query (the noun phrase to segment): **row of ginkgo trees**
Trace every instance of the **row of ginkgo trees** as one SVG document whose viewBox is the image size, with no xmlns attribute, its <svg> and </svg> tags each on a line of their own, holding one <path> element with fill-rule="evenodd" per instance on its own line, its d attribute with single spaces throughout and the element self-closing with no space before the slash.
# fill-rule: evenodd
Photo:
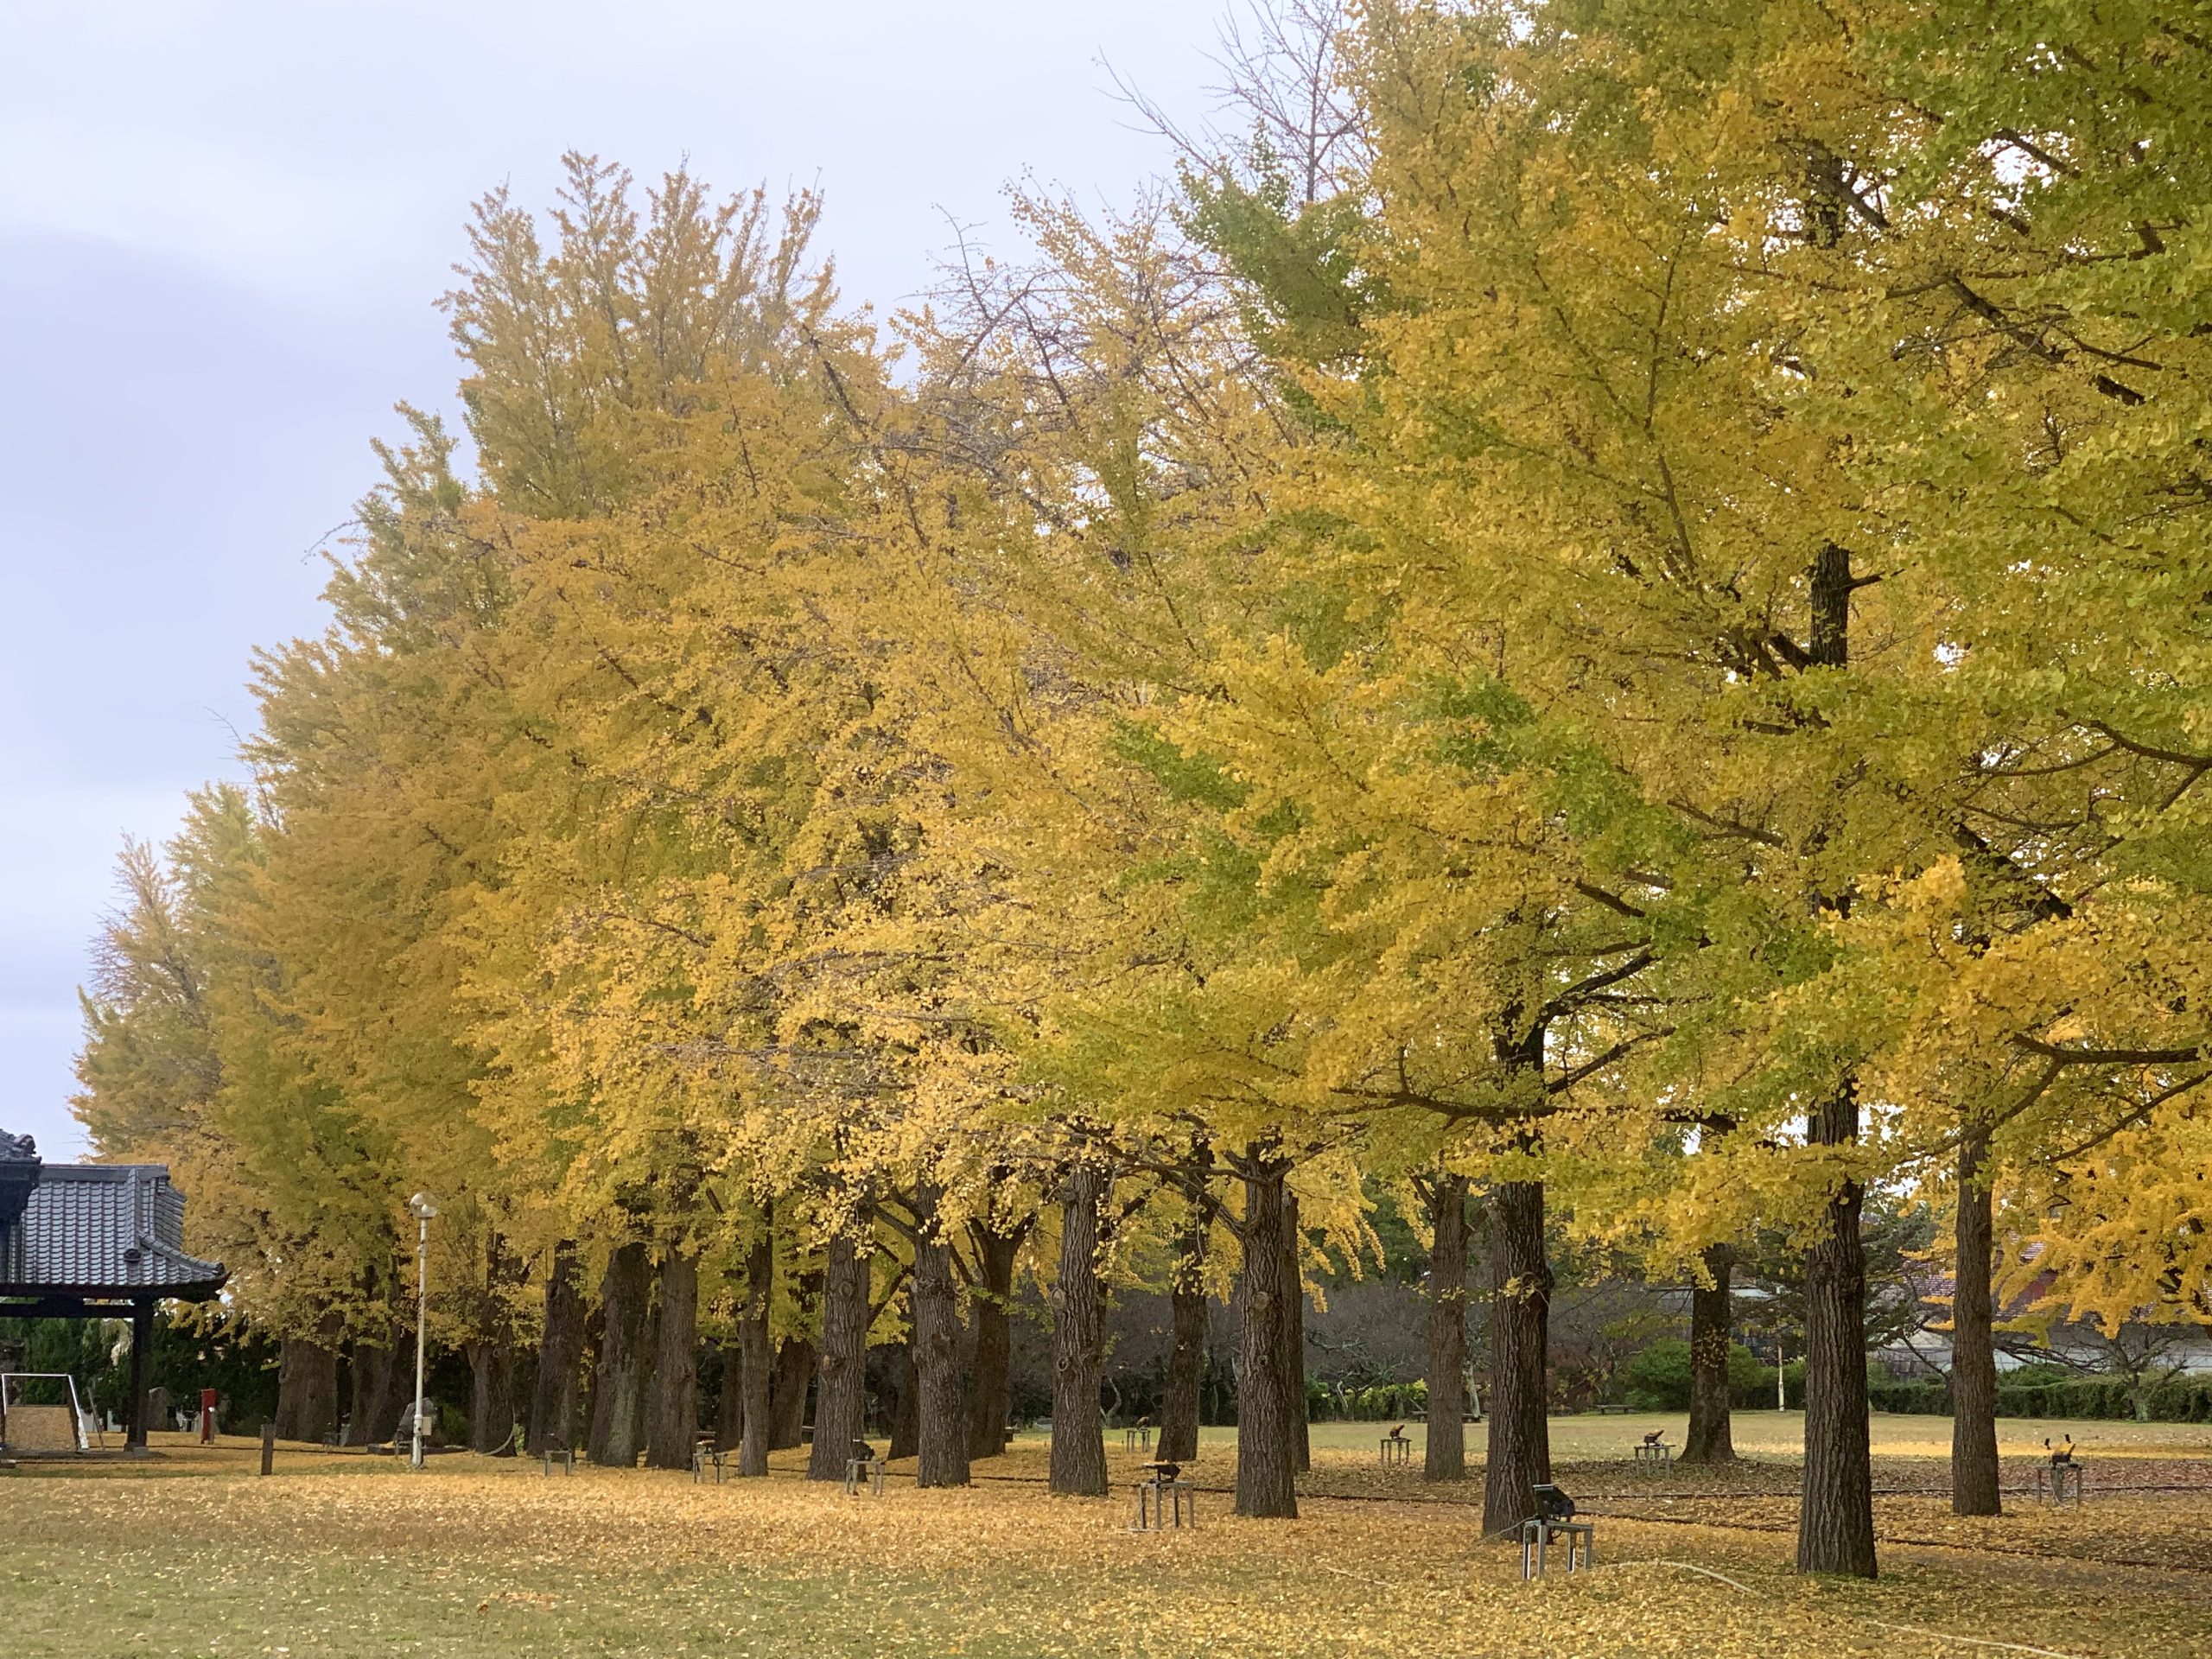
<svg viewBox="0 0 2212 1659">
<path fill-rule="evenodd" d="M 332 630 L 264 657 L 251 788 L 201 796 L 167 866 L 141 852 L 90 1003 L 81 1109 L 105 1150 L 167 1155 L 304 1389 L 329 1395 L 346 1347 L 361 1435 L 385 1412 L 409 1290 L 399 1195 L 450 1194 L 433 1316 L 470 1353 L 485 1449 L 513 1421 L 613 1462 L 689 1460 L 700 1331 L 725 1336 L 724 1431 L 752 1471 L 812 1413 L 817 1477 L 861 1430 L 870 1334 L 899 1333 L 920 1480 L 954 1484 L 1003 1444 L 1008 1306 L 1024 1274 L 1046 1284 L 1056 1332 L 1053 1486 L 1098 1492 L 1104 1299 L 1132 1276 L 1172 1291 L 1166 1455 L 1189 1454 L 1207 1296 L 1238 1306 L 1239 1510 L 1290 1515 L 1303 1447 L 1301 1274 L 1324 1248 L 1357 1252 L 1369 1193 L 1395 1183 L 1433 1236 L 1430 1476 L 1457 1477 L 1470 1219 L 1490 1240 L 1486 1530 L 1517 1522 L 1544 1478 L 1548 1239 L 1565 1224 L 1694 1281 L 1693 1453 L 1726 1457 L 1727 1285 L 1736 1248 L 1778 1228 L 1804 1251 L 1808 1315 L 1803 1567 L 1873 1572 L 1860 1208 L 1870 1186 L 1918 1187 L 1955 1215 L 1955 1505 L 1995 1510 L 1993 1310 L 2209 1320 L 2195 1090 L 2205 1081 L 2202 653 L 2206 617 L 2206 42 L 2171 19 L 2073 7 L 1571 5 L 1299 10 L 1239 82 L 1256 139 L 1190 154 L 1177 188 L 1103 226 L 1051 201 L 1016 204 L 1033 257 L 958 263 L 931 306 L 881 333 L 843 309 L 810 250 L 815 202 L 715 201 L 680 175 L 635 206 L 625 175 L 580 158 L 550 224 L 488 198 L 451 315 L 474 467 L 419 415 L 331 580 Z"/>
</svg>

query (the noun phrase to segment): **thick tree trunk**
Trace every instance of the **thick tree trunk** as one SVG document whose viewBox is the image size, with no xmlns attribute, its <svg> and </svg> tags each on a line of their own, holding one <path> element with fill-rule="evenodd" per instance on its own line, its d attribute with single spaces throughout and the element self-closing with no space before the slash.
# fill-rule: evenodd
<svg viewBox="0 0 2212 1659">
<path fill-rule="evenodd" d="M 1860 1230 L 1863 1190 L 1856 1182 L 1844 1181 L 1830 1198 L 1823 1232 L 1807 1255 L 1807 1341 L 1803 1481 L 1797 1557 L 1799 1571 L 1873 1578 L 1878 1572 L 1872 1516 L 1865 1328 L 1865 1257 Z M 1815 1145 L 1846 1148 L 1857 1141 L 1859 1109 L 1849 1087 L 1811 1114 L 1811 1139 Z"/>
<path fill-rule="evenodd" d="M 770 1451 L 789 1449 L 803 1445 L 808 1418 L 810 1389 L 816 1374 L 817 1347 L 810 1338 L 793 1336 L 780 1342 L 771 1376 L 770 1423 L 771 1427 Z"/>
<path fill-rule="evenodd" d="M 969 1440 L 970 1459 L 1001 1456 L 1005 1449 L 1005 1431 L 1010 1416 L 1011 1309 L 1014 1269 L 1020 1243 L 1020 1236 L 1002 1234 L 986 1226 L 977 1226 L 972 1233 L 977 1248 L 977 1281 L 972 1298 L 973 1348 L 973 1395 Z"/>
<path fill-rule="evenodd" d="M 969 1484 L 969 1425 L 961 1376 L 960 1323 L 951 1247 L 938 1227 L 934 1194 L 924 1194 L 922 1230 L 915 1249 L 912 1356 L 918 1385 L 918 1430 L 917 1484 L 923 1487 Z"/>
<path fill-rule="evenodd" d="M 1427 1424 L 1424 1478 L 1429 1481 L 1460 1480 L 1465 1477 L 1465 1448 L 1468 1178 L 1462 1175 L 1440 1172 L 1428 1192 L 1433 1240 L 1428 1287 Z"/>
<path fill-rule="evenodd" d="M 538 1351 L 531 1413 L 528 1450 L 540 1456 L 550 1447 L 575 1448 L 579 1421 L 580 1372 L 584 1348 L 586 1312 L 575 1244 L 564 1239 L 556 1246 L 546 1280 L 543 1334 Z"/>
<path fill-rule="evenodd" d="M 642 1358 L 638 1387 L 634 1397 L 635 1415 L 632 1432 L 632 1442 L 642 1454 L 650 1447 L 656 1404 L 654 1374 L 658 1351 L 661 1321 L 658 1296 L 652 1300 L 640 1345 Z"/>
<path fill-rule="evenodd" d="M 1280 1382 L 1283 1393 L 1283 1410 L 1294 1472 L 1307 1472 L 1311 1468 L 1310 1434 L 1306 1390 L 1305 1293 L 1303 1288 L 1300 1255 L 1302 1241 L 1297 1195 L 1286 1183 L 1283 1194 L 1282 1280 L 1288 1291 L 1282 1327 L 1283 1357 Z"/>
<path fill-rule="evenodd" d="M 594 1464 L 624 1468 L 634 1467 L 640 1447 L 639 1428 L 648 1367 L 647 1344 L 652 1286 L 651 1266 L 645 1245 L 629 1242 L 612 1251 L 601 1286 L 602 1326 L 594 1375 L 588 1454 Z"/>
<path fill-rule="evenodd" d="M 806 1478 L 817 1481 L 842 1481 L 855 1443 L 864 1437 L 866 1427 L 866 1351 L 870 1314 L 870 1239 L 842 1233 L 830 1242 L 824 1280 L 823 1332 L 819 1354 L 814 1433 Z M 857 1225 L 867 1230 L 872 1222 L 864 1210 Z"/>
<path fill-rule="evenodd" d="M 346 1431 L 346 1444 L 358 1446 L 391 1443 L 411 1375 L 404 1373 L 396 1330 L 390 1332 L 385 1343 L 356 1343 L 351 1356 L 352 1393 Z"/>
<path fill-rule="evenodd" d="M 690 1469 L 698 1432 L 696 1376 L 698 1257 L 672 1246 L 660 1268 L 652 1396 L 647 1464 L 660 1469 Z"/>
<path fill-rule="evenodd" d="M 1295 1433 L 1287 1409 L 1289 1392 L 1284 1374 L 1289 1346 L 1285 1332 L 1298 1287 L 1285 1271 L 1291 1257 L 1284 1239 L 1289 1225 L 1286 1200 L 1287 1162 L 1265 1147 L 1253 1147 L 1237 1166 L 1245 1193 L 1243 1271 L 1238 1297 L 1241 1317 L 1238 1369 L 1236 1514 L 1257 1517 L 1294 1518 L 1297 1513 L 1295 1486 Z"/>
<path fill-rule="evenodd" d="M 726 1365 L 724 1382 L 725 1400 L 732 1398 L 731 1382 L 736 1382 L 741 1476 L 765 1476 L 768 1471 L 768 1454 L 773 1437 L 772 1384 L 772 1367 L 769 1326 L 773 1266 L 773 1243 L 769 1215 L 764 1211 L 760 1234 L 748 1250 L 744 1301 L 738 1330 L 738 1375 L 733 1379 Z"/>
<path fill-rule="evenodd" d="M 1953 1418 L 1952 1467 L 1954 1513 L 1963 1516 L 2001 1514 L 1996 1414 L 1996 1373 L 1993 1339 L 1992 1193 L 1983 1173 L 1988 1151 L 1986 1133 L 1971 1127 L 1961 1143 L 1959 1156 L 1953 1320 L 1952 1395 Z"/>
<path fill-rule="evenodd" d="M 286 1338 L 281 1343 L 276 1426 L 279 1439 L 317 1442 L 337 1426 L 338 1382 L 337 1321 L 326 1319 L 317 1338 Z"/>
<path fill-rule="evenodd" d="M 469 1448 L 480 1452 L 513 1456 L 516 1421 L 514 1382 L 515 1356 L 512 1344 L 498 1338 L 480 1338 L 467 1344 L 472 1384 L 469 1421 Z"/>
<path fill-rule="evenodd" d="M 1532 1488 L 1551 1480 L 1547 1393 L 1548 1306 L 1554 1281 L 1546 1251 L 1543 1185 L 1535 1182 L 1506 1182 L 1497 1187 L 1491 1208 L 1493 1269 L 1491 1382 L 1484 1483 L 1484 1531 L 1487 1535 L 1511 1527 L 1537 1513 Z"/>
<path fill-rule="evenodd" d="M 1200 1399 L 1209 1319 L 1204 1275 L 1207 1228 L 1204 1216 L 1195 1216 L 1179 1235 L 1177 1260 L 1170 1282 L 1171 1335 L 1158 1440 L 1158 1456 L 1162 1460 L 1180 1463 L 1194 1460 L 1198 1454 Z"/>
<path fill-rule="evenodd" d="M 920 1416 L 917 1367 L 911 1341 L 885 1345 L 882 1368 L 889 1398 L 885 1417 L 889 1440 L 888 1458 L 896 1460 L 916 1457 L 918 1453 Z"/>
<path fill-rule="evenodd" d="M 1071 1167 L 1062 1190 L 1062 1230 L 1058 1275 L 1050 1297 L 1054 1316 L 1054 1384 L 1047 1486 L 1055 1493 L 1097 1496 L 1108 1491 L 1101 1408 L 1105 1303 L 1098 1262 L 1103 1247 L 1103 1211 L 1111 1182 L 1104 1166 L 1084 1160 Z"/>
<path fill-rule="evenodd" d="M 1702 1252 L 1702 1262 L 1710 1281 L 1693 1287 L 1690 1345 L 1691 1385 L 1689 1419 L 1681 1461 L 1686 1464 L 1715 1464 L 1733 1461 L 1729 1370 L 1732 1325 L 1731 1285 L 1734 1254 L 1727 1245 L 1716 1243 Z"/>
<path fill-rule="evenodd" d="M 733 1339 L 715 1343 L 712 1363 L 716 1378 L 714 1444 L 717 1452 L 732 1452 L 739 1451 L 743 1441 L 745 1365 L 741 1330 Z M 741 1308 L 740 1325 L 743 1317 Z"/>
</svg>

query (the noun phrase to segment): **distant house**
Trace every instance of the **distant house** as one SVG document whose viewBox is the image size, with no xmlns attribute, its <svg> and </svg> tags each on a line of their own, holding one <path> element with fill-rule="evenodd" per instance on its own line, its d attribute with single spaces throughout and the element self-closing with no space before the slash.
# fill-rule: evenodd
<svg viewBox="0 0 2212 1659">
<path fill-rule="evenodd" d="M 184 1197 L 171 1185 L 166 1166 L 127 1164 L 46 1165 L 30 1137 L 0 1133 L 0 1316 L 86 1319 L 129 1318 L 133 1335 L 128 1446 L 143 1449 L 149 1426 L 146 1395 L 154 1310 L 162 1300 L 202 1301 L 216 1296 L 227 1275 L 222 1265 L 197 1259 L 183 1249 Z"/>
</svg>

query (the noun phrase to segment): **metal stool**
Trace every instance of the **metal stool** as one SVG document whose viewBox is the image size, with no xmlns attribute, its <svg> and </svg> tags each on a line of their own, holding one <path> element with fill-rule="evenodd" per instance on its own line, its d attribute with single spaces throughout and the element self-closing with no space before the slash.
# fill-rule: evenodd
<svg viewBox="0 0 2212 1659">
<path fill-rule="evenodd" d="M 1381 1438 L 1379 1444 L 1381 1465 L 1385 1467 L 1409 1463 L 1412 1441 L 1403 1433 L 1403 1426 L 1400 1425 L 1389 1435 Z"/>
<path fill-rule="evenodd" d="M 851 1454 L 847 1462 L 844 1490 L 848 1495 L 856 1495 L 865 1479 L 873 1496 L 881 1497 L 884 1488 L 886 1459 L 867 1440 L 855 1440 L 851 1444 Z"/>
<path fill-rule="evenodd" d="M 564 1475 L 573 1475 L 574 1452 L 570 1448 L 549 1443 L 542 1449 L 543 1474 L 549 1478 L 556 1460 L 561 1464 Z"/>
<path fill-rule="evenodd" d="M 721 1484 L 724 1478 L 726 1454 L 712 1438 L 702 1437 L 695 1443 L 692 1472 L 695 1484 L 705 1481 L 710 1469 L 714 1484 Z"/>
<path fill-rule="evenodd" d="M 1125 1428 L 1125 1450 L 1132 1452 L 1150 1452 L 1152 1445 L 1152 1427 L 1148 1421 L 1141 1421 L 1137 1424 Z"/>
<path fill-rule="evenodd" d="M 2037 1501 L 2059 1505 L 2070 1502 L 2078 1506 L 2083 1502 L 2083 1466 L 2078 1463 L 2064 1462 L 2037 1465 L 2036 1472 L 2036 1494 Z"/>
<path fill-rule="evenodd" d="M 1522 1577 L 1524 1581 L 1546 1576 L 1548 1547 L 1552 1541 L 1564 1536 L 1567 1549 L 1567 1573 L 1590 1567 L 1594 1562 L 1594 1526 L 1592 1522 L 1533 1518 L 1522 1522 L 1521 1530 Z"/>
<path fill-rule="evenodd" d="M 1189 1482 L 1180 1478 L 1177 1465 L 1155 1465 L 1147 1478 L 1135 1484 L 1136 1518 L 1131 1530 L 1139 1532 L 1196 1527 L 1195 1491 Z"/>
<path fill-rule="evenodd" d="M 1651 1464 L 1671 1467 L 1675 1448 L 1662 1440 L 1647 1440 L 1633 1446 L 1636 1462 L 1639 1464 Z"/>
</svg>

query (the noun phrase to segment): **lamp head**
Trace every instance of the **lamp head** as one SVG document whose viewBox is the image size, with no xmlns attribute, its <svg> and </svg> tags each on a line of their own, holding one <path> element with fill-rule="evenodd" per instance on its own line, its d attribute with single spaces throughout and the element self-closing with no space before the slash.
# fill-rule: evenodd
<svg viewBox="0 0 2212 1659">
<path fill-rule="evenodd" d="M 428 1193 L 419 1192 L 408 1198 L 407 1205 L 410 1211 L 419 1218 L 426 1221 L 435 1217 L 439 1212 L 437 1207 Z"/>
</svg>

